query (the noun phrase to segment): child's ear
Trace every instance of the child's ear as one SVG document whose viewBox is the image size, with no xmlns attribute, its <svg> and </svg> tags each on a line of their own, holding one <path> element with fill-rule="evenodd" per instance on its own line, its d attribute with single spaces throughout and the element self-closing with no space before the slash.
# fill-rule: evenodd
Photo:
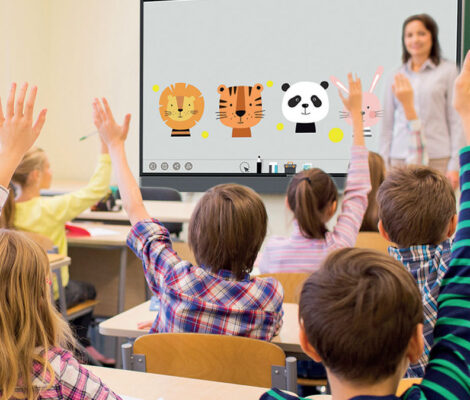
<svg viewBox="0 0 470 400">
<path fill-rule="evenodd" d="M 34 184 L 37 182 L 39 182 L 40 178 L 41 171 L 36 169 L 32 171 L 31 171 L 28 176 L 27 179 L 27 184 L 29 185 Z"/>
<path fill-rule="evenodd" d="M 302 320 L 298 323 L 300 324 L 299 335 L 299 339 L 301 347 L 305 354 L 306 354 L 316 362 L 322 362 L 322 360 L 320 356 L 315 349 L 309 342 L 305 331 L 303 326 L 303 322 Z"/>
<path fill-rule="evenodd" d="M 411 337 L 406 351 L 406 355 L 411 363 L 416 363 L 424 352 L 424 343 L 423 328 L 423 324 L 419 323 L 415 328 Z"/>
<path fill-rule="evenodd" d="M 379 220 L 378 224 L 378 228 L 380 235 L 388 241 L 391 242 L 390 238 L 388 234 L 385 230 L 383 226 L 382 220 Z"/>
<path fill-rule="evenodd" d="M 458 219 L 457 214 L 454 214 L 449 223 L 447 230 L 447 237 L 449 238 L 453 236 L 456 230 Z"/>
</svg>

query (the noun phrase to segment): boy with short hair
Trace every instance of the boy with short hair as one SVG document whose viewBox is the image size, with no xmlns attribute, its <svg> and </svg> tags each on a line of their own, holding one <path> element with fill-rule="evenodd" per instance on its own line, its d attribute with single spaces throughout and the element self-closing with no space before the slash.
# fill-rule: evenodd
<svg viewBox="0 0 470 400">
<path fill-rule="evenodd" d="M 451 255 L 451 248 L 452 242 L 450 238 L 455 232 L 457 222 L 455 194 L 449 181 L 442 173 L 427 167 L 417 166 L 411 166 L 392 170 L 379 188 L 377 195 L 379 210 L 379 231 L 388 240 L 397 245 L 389 247 L 389 254 L 402 263 L 415 279 L 421 292 L 424 308 L 424 332 L 425 350 L 417 363 L 412 363 L 407 373 L 407 377 L 422 377 L 428 361 L 433 339 L 433 331 L 437 316 L 437 300 L 442 279 L 447 271 Z"/>
<path fill-rule="evenodd" d="M 151 219 L 143 204 L 140 190 L 128 166 L 124 146 L 129 126 L 130 115 L 126 116 L 124 123 L 121 127 L 115 122 L 107 101 L 103 99 L 104 109 L 98 100 L 94 101 L 95 123 L 103 140 L 107 143 L 116 172 L 123 205 L 128 214 L 133 227 L 127 241 L 129 246 L 143 262 L 144 271 L 149 286 L 160 301 L 160 311 L 149 332 L 192 332 L 235 335 L 270 341 L 280 330 L 282 323 L 282 312 L 283 291 L 279 282 L 271 278 L 250 278 L 253 264 L 266 234 L 267 224 L 267 214 L 261 198 L 252 190 L 243 186 L 232 184 L 220 185 L 208 190 L 198 203 L 192 215 L 189 227 L 189 242 L 199 266 L 195 266 L 179 258 L 172 248 L 169 233 L 156 219 Z"/>
<path fill-rule="evenodd" d="M 410 362 L 417 361 L 423 348 L 420 296 L 412 278 L 398 262 L 372 250 L 352 249 L 343 249 L 329 255 L 320 270 L 307 280 L 302 291 L 299 310 L 300 318 L 300 340 L 303 350 L 316 361 L 325 363 L 333 399 L 380 400 L 398 399 L 395 395 L 399 382 Z M 470 146 L 461 150 L 461 201 L 459 226 L 452 250 L 452 258 L 442 283 L 438 301 L 438 316 L 434 331 L 434 343 L 423 381 L 407 390 L 400 398 L 409 400 L 454 399 L 468 399 L 470 395 L 470 206 Z M 463 70 L 456 82 L 454 106 L 462 117 L 469 146 L 470 144 L 470 51 L 466 58 Z M 294 397 L 272 389 L 263 395 L 262 399 L 289 399 Z"/>
</svg>

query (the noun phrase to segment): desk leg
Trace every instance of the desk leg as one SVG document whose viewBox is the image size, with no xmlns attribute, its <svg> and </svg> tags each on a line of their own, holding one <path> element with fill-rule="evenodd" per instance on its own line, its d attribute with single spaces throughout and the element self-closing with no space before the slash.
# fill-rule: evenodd
<svg viewBox="0 0 470 400">
<path fill-rule="evenodd" d="M 127 247 L 121 248 L 120 263 L 119 288 L 118 286 L 118 314 L 124 312 L 125 300 L 125 291 L 126 281 L 127 259 Z"/>
</svg>

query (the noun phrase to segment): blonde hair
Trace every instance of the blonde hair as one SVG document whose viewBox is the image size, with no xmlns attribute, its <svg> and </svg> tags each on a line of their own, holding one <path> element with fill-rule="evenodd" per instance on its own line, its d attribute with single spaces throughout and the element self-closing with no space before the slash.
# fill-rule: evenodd
<svg viewBox="0 0 470 400">
<path fill-rule="evenodd" d="M 26 152 L 22 159 L 21 163 L 19 164 L 14 173 L 11 181 L 22 188 L 26 185 L 30 173 L 36 170 L 42 170 L 47 160 L 46 155 L 43 149 L 35 147 Z M 2 215 L 0 217 L 0 228 L 13 229 L 14 225 L 15 207 L 15 192 L 10 184 L 10 193 L 2 211 Z"/>
<path fill-rule="evenodd" d="M 72 349 L 74 342 L 73 336 L 68 324 L 64 321 L 51 302 L 51 291 L 47 282 L 51 277 L 49 262 L 45 252 L 34 242 L 22 234 L 11 230 L 0 229 L 0 388 L 3 398 L 38 398 L 39 390 L 33 387 L 32 377 L 33 371 L 33 365 L 38 363 L 41 367 L 43 380 L 49 387 L 53 384 L 55 376 L 53 369 L 47 359 L 47 350 L 54 346 Z"/>
</svg>

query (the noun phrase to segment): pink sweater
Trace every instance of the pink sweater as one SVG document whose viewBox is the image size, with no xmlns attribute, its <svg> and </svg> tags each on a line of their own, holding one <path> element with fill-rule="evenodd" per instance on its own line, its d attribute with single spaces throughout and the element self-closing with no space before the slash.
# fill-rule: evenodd
<svg viewBox="0 0 470 400">
<path fill-rule="evenodd" d="M 318 269 L 319 265 L 330 252 L 336 249 L 354 246 L 367 206 L 367 196 L 371 189 L 368 161 L 368 150 L 362 146 L 353 146 L 351 150 L 351 158 L 341 212 L 337 220 L 337 224 L 332 232 L 327 232 L 324 239 L 307 239 L 300 232 L 297 221 L 294 221 L 293 234 L 289 237 L 274 236 L 267 240 L 264 253 L 260 256 L 258 266 L 261 273 L 296 272 L 312 272 Z"/>
</svg>

